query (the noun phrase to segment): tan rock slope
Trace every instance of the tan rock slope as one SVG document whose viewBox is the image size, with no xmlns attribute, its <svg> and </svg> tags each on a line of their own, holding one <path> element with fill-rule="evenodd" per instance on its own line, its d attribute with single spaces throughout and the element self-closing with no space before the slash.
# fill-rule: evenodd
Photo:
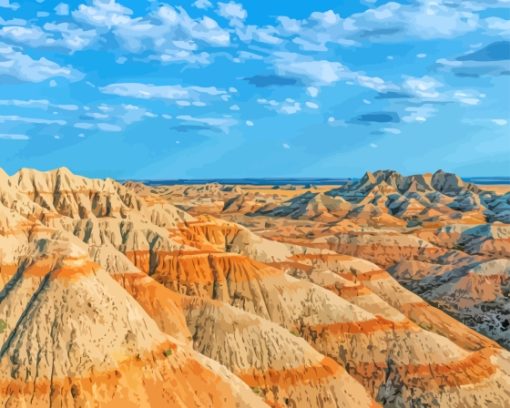
<svg viewBox="0 0 510 408">
<path fill-rule="evenodd" d="M 498 231 L 480 245 L 480 231 L 433 241 L 453 214 L 447 210 L 437 226 L 409 226 L 409 221 L 429 208 L 416 197 L 401 211 L 390 211 L 379 194 L 438 192 L 449 205 L 461 194 L 483 195 L 482 190 L 440 173 L 409 179 L 369 175 L 359 188 L 347 187 L 344 196 L 315 191 L 300 199 L 297 209 L 286 202 L 303 191 L 251 191 L 245 187 L 216 185 L 151 188 L 136 183 L 120 184 L 112 180 L 86 179 L 61 168 L 48 173 L 25 169 L 11 176 L 0 172 L 0 391 L 2 406 L 48 406 L 81 407 L 94 402 L 96 406 L 181 407 L 371 407 L 376 406 L 505 407 L 510 397 L 510 358 L 507 350 L 433 307 L 397 282 L 403 276 L 420 285 L 429 274 L 403 260 L 431 265 L 435 276 L 451 276 L 449 265 L 454 262 L 464 268 L 441 286 L 419 291 L 435 302 L 461 298 L 467 307 L 478 307 L 506 295 L 505 262 L 498 260 L 506 238 Z M 476 249 L 460 252 L 458 242 Z M 481 296 L 472 286 L 484 283 Z M 499 289 L 489 285 L 489 280 L 499 283 Z M 493 225 L 486 214 L 483 223 Z M 497 266 L 497 277 L 491 272 Z"/>
</svg>

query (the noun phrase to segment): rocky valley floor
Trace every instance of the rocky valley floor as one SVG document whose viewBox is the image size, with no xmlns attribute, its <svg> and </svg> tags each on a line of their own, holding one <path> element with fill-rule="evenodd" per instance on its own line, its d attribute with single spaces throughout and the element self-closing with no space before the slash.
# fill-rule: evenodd
<svg viewBox="0 0 510 408">
<path fill-rule="evenodd" d="M 63 169 L 47 172 L 24 169 L 10 176 L 0 171 L 0 407 L 371 407 L 507 407 L 510 399 L 510 194 L 500 187 L 497 191 L 467 183 L 452 174 L 441 172 L 406 177 L 391 171 L 368 172 L 362 179 L 340 187 L 205 185 L 147 187 L 142 183 L 83 178 Z"/>
</svg>

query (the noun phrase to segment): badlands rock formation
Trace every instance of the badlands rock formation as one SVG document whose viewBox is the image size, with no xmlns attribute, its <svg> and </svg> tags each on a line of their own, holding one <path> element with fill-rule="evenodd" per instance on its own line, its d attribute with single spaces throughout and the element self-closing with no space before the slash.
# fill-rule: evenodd
<svg viewBox="0 0 510 408">
<path fill-rule="evenodd" d="M 222 185 L 150 187 L 137 183 L 82 178 L 65 169 L 46 172 L 24 169 L 10 176 L 0 171 L 0 406 L 123 407 L 390 407 L 505 407 L 510 399 L 510 354 L 502 345 L 508 347 L 508 258 L 507 200 L 445 173 L 406 177 L 390 171 L 367 174 L 359 183 L 328 190 L 254 188 Z M 476 330 L 469 328 L 451 316 L 455 316 Z"/>
</svg>

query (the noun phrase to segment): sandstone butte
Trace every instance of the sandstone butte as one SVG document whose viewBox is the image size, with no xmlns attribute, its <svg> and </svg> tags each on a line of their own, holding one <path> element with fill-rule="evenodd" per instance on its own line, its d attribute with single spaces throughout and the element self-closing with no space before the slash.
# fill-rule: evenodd
<svg viewBox="0 0 510 408">
<path fill-rule="evenodd" d="M 10 176 L 0 171 L 0 406 L 9 407 L 403 407 L 507 407 L 510 400 L 510 354 L 508 296 L 510 285 L 510 195 L 487 191 L 444 172 L 406 177 L 391 171 L 368 173 L 360 180 L 341 187 L 281 189 L 268 187 L 209 185 L 148 187 L 139 183 L 83 178 L 63 168 L 47 172 L 24 169 Z"/>
</svg>

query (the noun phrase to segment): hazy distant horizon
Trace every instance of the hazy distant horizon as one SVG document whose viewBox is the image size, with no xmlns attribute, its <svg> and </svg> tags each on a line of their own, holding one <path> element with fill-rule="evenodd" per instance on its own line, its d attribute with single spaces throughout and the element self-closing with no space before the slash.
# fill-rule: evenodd
<svg viewBox="0 0 510 408">
<path fill-rule="evenodd" d="M 143 182 L 142 183 L 155 186 L 164 185 L 171 185 L 204 184 L 210 183 L 229 184 L 262 185 L 274 185 L 278 186 L 289 185 L 301 185 L 305 184 L 316 185 L 342 185 L 348 182 L 360 180 L 362 177 L 336 177 L 332 178 L 324 177 L 268 177 L 224 178 L 178 178 L 174 179 L 170 178 L 166 179 L 118 179 L 122 182 L 129 181 Z M 510 177 L 506 176 L 482 177 L 464 177 L 460 176 L 464 181 L 482 185 L 510 185 Z"/>
</svg>

